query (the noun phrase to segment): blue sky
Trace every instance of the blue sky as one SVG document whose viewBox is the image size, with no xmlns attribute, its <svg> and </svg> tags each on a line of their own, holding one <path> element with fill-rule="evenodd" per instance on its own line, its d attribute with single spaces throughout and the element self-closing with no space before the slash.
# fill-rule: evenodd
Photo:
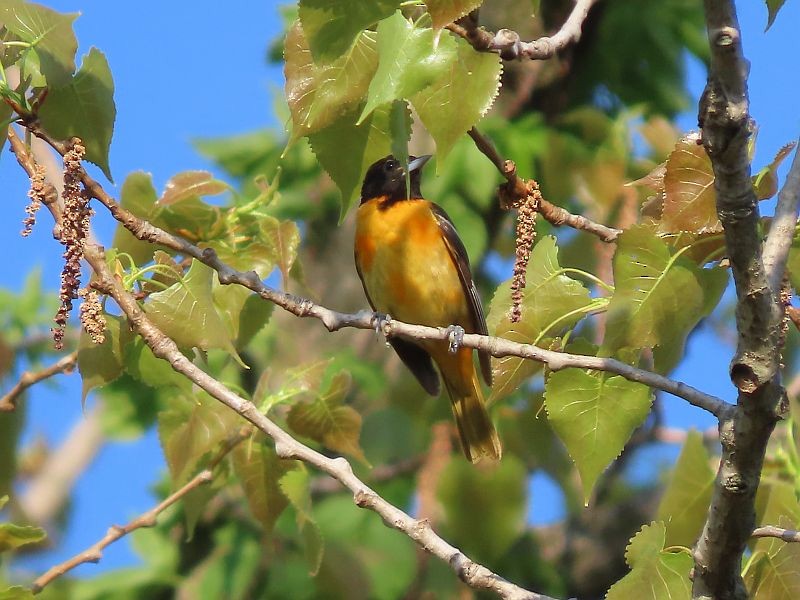
<svg viewBox="0 0 800 600">
<path fill-rule="evenodd" d="M 208 1 L 185 3 L 154 1 L 126 2 L 57 0 L 43 3 L 61 11 L 82 11 L 75 25 L 82 55 L 93 45 L 105 52 L 114 74 L 118 115 L 111 152 L 111 168 L 118 185 L 132 170 L 143 169 L 152 172 L 159 190 L 171 175 L 181 170 L 210 168 L 210 164 L 193 150 L 190 140 L 280 126 L 273 115 L 274 94 L 282 89 L 281 68 L 265 64 L 266 47 L 282 29 L 276 2 Z M 151 434 L 136 442 L 108 444 L 78 483 L 68 534 L 53 551 L 25 564 L 36 572 L 77 552 L 101 537 L 110 523 L 123 522 L 148 508 L 154 502 L 148 488 L 163 463 L 155 434 Z M 792 25 L 800 22 L 800 3 L 788 1 L 772 30 L 764 34 L 767 13 L 763 1 L 745 0 L 739 3 L 745 51 L 752 64 L 750 80 L 751 112 L 760 126 L 755 165 L 764 165 L 781 146 L 799 136 L 800 116 L 796 99 L 800 91 L 800 71 L 796 66 L 796 40 Z M 0 264 L 0 286 L 19 290 L 28 271 L 40 265 L 47 288 L 58 289 L 61 247 L 52 240 L 47 216 L 43 216 L 33 236 L 23 241 L 19 233 L 28 182 L 7 150 L 0 160 L 0 172 L 5 208 L 0 230 L 6 255 L 15 257 Z M 81 413 L 78 374 L 60 378 L 60 390 L 34 394 L 30 399 L 26 440 L 40 433 L 56 446 Z M 688 360 L 678 370 L 675 377 L 725 398 L 732 398 L 732 388 L 726 374 L 730 353 L 707 331 L 702 330 L 690 340 Z M 665 395 L 667 425 L 704 428 L 713 424 L 711 417 L 677 399 Z M 77 572 L 86 574 L 131 563 L 134 557 L 126 540 L 108 548 L 100 566 L 85 565 Z M 539 519 L 554 515 L 552 492 L 536 489 L 532 509 Z M 689 85 L 696 98 L 702 90 L 706 77 L 700 65 L 689 64 Z M 105 241 L 110 242 L 111 220 L 101 211 L 95 226 Z M 688 130 L 696 126 L 696 115 L 688 113 L 680 118 L 680 125 Z M 640 461 L 662 460 L 676 449 L 641 457 Z"/>
</svg>

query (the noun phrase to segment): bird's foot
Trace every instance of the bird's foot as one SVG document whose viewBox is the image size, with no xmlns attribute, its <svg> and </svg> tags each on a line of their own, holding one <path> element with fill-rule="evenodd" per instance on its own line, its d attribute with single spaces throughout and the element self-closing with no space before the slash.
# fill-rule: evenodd
<svg viewBox="0 0 800 600">
<path fill-rule="evenodd" d="M 388 339 L 391 333 L 391 325 L 392 319 L 390 315 L 377 312 L 373 313 L 373 323 L 376 334 L 382 334 L 388 345 Z"/>
<path fill-rule="evenodd" d="M 448 348 L 449 352 L 453 354 L 457 352 L 461 345 L 465 334 L 463 327 L 456 325 L 449 325 L 446 330 L 448 337 L 449 346 Z"/>
</svg>

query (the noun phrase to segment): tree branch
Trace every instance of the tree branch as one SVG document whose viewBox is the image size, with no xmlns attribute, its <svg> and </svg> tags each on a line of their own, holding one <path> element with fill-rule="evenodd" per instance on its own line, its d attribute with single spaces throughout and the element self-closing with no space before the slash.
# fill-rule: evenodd
<svg viewBox="0 0 800 600">
<path fill-rule="evenodd" d="M 531 193 L 531 183 L 518 176 L 516 166 L 513 161 L 503 159 L 499 154 L 489 139 L 473 127 L 468 133 L 475 143 L 476 147 L 492 162 L 507 182 L 501 190 L 501 197 L 523 198 Z M 585 216 L 573 214 L 561 207 L 551 203 L 544 198 L 540 198 L 538 204 L 538 211 L 547 221 L 556 226 L 566 225 L 578 230 L 585 231 L 594 235 L 604 242 L 615 242 L 622 230 L 608 227 L 590 220 Z"/>
<path fill-rule="evenodd" d="M 571 44 L 579 42 L 582 32 L 582 27 L 591 8 L 597 0 L 577 0 L 572 11 L 560 30 L 551 37 L 545 36 L 533 41 L 522 41 L 518 33 L 508 29 L 501 29 L 496 34 L 479 27 L 474 19 L 468 15 L 454 23 L 447 26 L 449 30 L 467 40 L 476 50 L 484 52 L 497 52 L 505 60 L 522 59 L 541 60 L 550 58 Z"/>
<path fill-rule="evenodd" d="M 782 325 L 783 310 L 777 301 L 778 289 L 771 289 L 762 259 L 758 207 L 751 181 L 747 144 L 751 134 L 747 92 L 747 63 L 742 53 L 741 34 L 733 0 L 705 0 L 705 12 L 711 56 L 711 62 L 707 85 L 700 102 L 699 115 L 703 144 L 711 160 L 715 176 L 717 211 L 723 228 L 737 295 L 737 349 L 730 368 L 731 379 L 739 390 L 737 406 L 732 417 L 720 421 L 721 459 L 705 524 L 694 550 L 693 598 L 745 600 L 747 593 L 741 575 L 741 558 L 754 528 L 755 513 L 754 504 L 767 444 L 776 421 L 779 402 L 786 396 L 779 382 L 780 349 L 783 343 Z"/>
<path fill-rule="evenodd" d="M 800 543 L 800 531 L 781 528 L 776 526 L 769 525 L 765 526 L 759 527 L 752 531 L 752 537 L 771 537 L 778 538 L 786 542 L 791 542 Z"/>
<path fill-rule="evenodd" d="M 780 290 L 785 271 L 786 263 L 794 237 L 797 224 L 798 208 L 800 201 L 800 162 L 799 153 L 795 149 L 795 154 L 785 182 L 779 194 L 775 213 L 763 251 L 763 260 L 769 283 L 771 289 L 776 293 Z"/>
<path fill-rule="evenodd" d="M 77 363 L 77 350 L 63 357 L 55 363 L 50 366 L 38 371 L 25 371 L 13 388 L 6 393 L 0 400 L 0 412 L 13 411 L 16 407 L 16 402 L 18 398 L 25 390 L 38 383 L 55 375 L 72 371 Z"/>
</svg>

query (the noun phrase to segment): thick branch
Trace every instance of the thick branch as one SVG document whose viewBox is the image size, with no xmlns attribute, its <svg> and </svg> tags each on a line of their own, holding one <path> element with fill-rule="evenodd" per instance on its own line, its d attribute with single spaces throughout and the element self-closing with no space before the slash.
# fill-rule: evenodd
<svg viewBox="0 0 800 600">
<path fill-rule="evenodd" d="M 559 31 L 550 37 L 545 36 L 533 41 L 522 41 L 518 33 L 508 29 L 501 29 L 496 34 L 479 27 L 475 21 L 469 16 L 461 19 L 456 23 L 446 26 L 449 30 L 467 40 L 476 50 L 484 52 L 498 52 L 503 59 L 507 60 L 527 58 L 533 60 L 541 60 L 550 58 L 571 44 L 577 43 L 581 37 L 583 24 L 591 8 L 597 0 L 577 0 L 571 13 Z"/>
<path fill-rule="evenodd" d="M 561 207 L 551 203 L 544 198 L 540 198 L 538 202 L 538 211 L 547 221 L 556 226 L 566 225 L 575 229 L 585 231 L 594 235 L 604 242 L 615 242 L 622 230 L 608 227 L 590 220 L 585 216 L 573 214 Z M 503 190 L 503 195 L 515 198 L 523 198 L 531 192 L 529 182 L 518 176 L 515 163 L 510 160 L 503 159 L 489 139 L 473 127 L 468 133 L 475 143 L 477 148 L 493 163 L 507 182 Z"/>
<path fill-rule="evenodd" d="M 24 372 L 13 388 L 0 399 L 0 412 L 9 411 L 13 411 L 16 407 L 16 402 L 18 398 L 25 390 L 38 383 L 53 376 L 61 373 L 70 372 L 74 369 L 77 361 L 77 351 L 64 356 L 54 364 L 41 370 L 33 372 L 29 371 Z"/>
<path fill-rule="evenodd" d="M 780 527 L 768 525 L 756 528 L 752 533 L 752 537 L 772 537 L 780 539 L 786 542 L 791 542 L 800 543 L 800 531 L 781 528 Z"/>
<path fill-rule="evenodd" d="M 711 55 L 711 66 L 699 113 L 703 144 L 711 160 L 715 176 L 718 215 L 724 228 L 726 244 L 737 293 L 737 350 L 731 365 L 731 379 L 740 391 L 734 417 L 720 421 L 721 460 L 706 521 L 694 551 L 695 564 L 693 598 L 745 600 L 747 594 L 740 572 L 742 555 L 753 530 L 755 517 L 754 504 L 767 444 L 777 418 L 776 409 L 784 393 L 779 381 L 782 309 L 770 285 L 762 260 L 758 205 L 750 180 L 750 167 L 747 147 L 751 132 L 747 92 L 747 64 L 742 53 L 740 30 L 733 0 L 705 0 L 705 11 Z"/>
<path fill-rule="evenodd" d="M 790 249 L 793 241 L 797 224 L 798 208 L 800 201 L 800 162 L 799 153 L 796 149 L 794 157 L 785 182 L 779 194 L 775 213 L 763 251 L 763 261 L 771 289 L 776 293 L 780 290 Z"/>
</svg>

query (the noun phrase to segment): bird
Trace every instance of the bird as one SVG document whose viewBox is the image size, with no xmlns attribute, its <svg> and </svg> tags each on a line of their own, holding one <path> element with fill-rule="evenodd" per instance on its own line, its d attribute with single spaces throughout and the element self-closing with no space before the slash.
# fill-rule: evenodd
<svg viewBox="0 0 800 600">
<path fill-rule="evenodd" d="M 440 206 L 424 198 L 421 192 L 421 169 L 432 156 L 410 156 L 407 168 L 391 154 L 372 164 L 365 173 L 356 220 L 354 251 L 356 268 L 372 310 L 386 318 L 433 327 L 451 327 L 451 340 L 459 341 L 464 332 L 487 335 L 488 331 L 479 295 L 472 277 L 468 254 L 450 218 Z M 467 459 L 474 463 L 484 458 L 500 460 L 502 450 L 498 435 L 489 415 L 473 359 L 474 351 L 445 340 L 411 340 L 392 337 L 387 340 L 401 360 L 410 370 L 427 393 L 438 397 L 441 387 L 437 367 L 449 396 L 462 448 Z M 479 350 L 479 361 L 484 381 L 490 386 L 492 377 L 489 353 Z"/>
</svg>

